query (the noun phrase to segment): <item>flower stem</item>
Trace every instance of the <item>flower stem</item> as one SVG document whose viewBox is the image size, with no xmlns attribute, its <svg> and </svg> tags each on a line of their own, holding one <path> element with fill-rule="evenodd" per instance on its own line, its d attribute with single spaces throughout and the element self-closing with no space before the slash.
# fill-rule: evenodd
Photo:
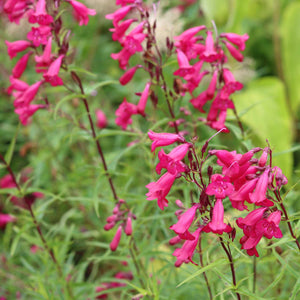
<svg viewBox="0 0 300 300">
<path fill-rule="evenodd" d="M 199 252 L 200 264 L 202 268 L 204 267 L 203 258 L 203 254 L 201 244 L 201 235 L 200 235 L 198 244 Z M 204 272 L 202 273 L 205 280 L 209 295 L 210 300 L 214 299 L 213 298 L 212 292 L 210 287 L 209 282 L 207 277 L 206 272 Z"/>
<path fill-rule="evenodd" d="M 236 287 L 236 278 L 233 259 L 230 249 L 228 244 L 228 249 L 226 246 L 222 238 L 223 237 L 219 237 L 221 244 L 221 245 L 225 252 L 227 256 L 230 263 L 230 265 L 232 276 L 233 285 Z M 237 292 L 236 291 L 237 299 L 240 300 L 241 300 L 241 297 L 239 293 Z"/>
<path fill-rule="evenodd" d="M 88 102 L 86 98 L 84 98 L 86 97 L 82 98 L 88 117 L 90 126 L 92 133 L 92 135 L 95 141 L 98 153 L 101 159 L 105 173 L 106 176 L 108 181 L 115 201 L 119 200 L 110 174 L 109 173 L 107 165 L 102 149 L 101 145 L 99 141 L 96 137 L 96 133 L 93 121 L 91 117 L 91 115 Z M 78 85 L 80 89 L 82 95 L 85 95 L 85 93 L 80 79 L 76 73 L 72 71 L 73 78 L 74 80 Z"/>
</svg>

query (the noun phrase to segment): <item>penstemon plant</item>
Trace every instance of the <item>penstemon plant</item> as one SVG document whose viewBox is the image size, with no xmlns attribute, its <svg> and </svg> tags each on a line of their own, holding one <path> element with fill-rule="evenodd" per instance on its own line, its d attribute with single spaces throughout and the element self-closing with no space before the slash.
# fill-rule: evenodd
<svg viewBox="0 0 300 300">
<path fill-rule="evenodd" d="M 101 67 L 102 80 L 95 84 L 95 74 L 78 67 L 77 58 L 81 51 L 78 25 L 88 28 L 97 19 L 96 9 L 75 0 L 6 0 L 1 3 L 2 24 L 26 22 L 28 31 L 21 40 L 4 40 L 10 60 L 18 56 L 8 78 L 10 85 L 4 90 L 14 103 L 7 103 L 18 117 L 20 123 L 5 153 L 0 152 L 0 158 L 3 175 L 1 179 L 0 228 L 3 232 L 3 284 L 0 288 L 0 299 L 155 299 L 184 299 L 188 298 L 219 299 L 226 297 L 241 299 L 265 299 L 266 294 L 287 296 L 290 288 L 292 300 L 296 298 L 300 285 L 294 265 L 299 261 L 300 244 L 297 237 L 297 213 L 290 216 L 289 196 L 293 189 L 281 168 L 274 163 L 274 149 L 267 139 L 256 147 L 249 126 L 243 122 L 234 101 L 245 86 L 232 71 L 244 61 L 244 53 L 250 35 L 230 32 L 220 32 L 214 20 L 204 26 L 198 23 L 160 41 L 160 13 L 163 3 L 150 3 L 140 0 L 116 0 L 114 11 L 105 15 L 100 22 L 113 22 L 109 32 L 112 41 L 108 48 L 110 68 L 121 74 L 118 81 L 103 75 L 110 70 Z M 21 130 L 41 137 L 36 139 L 38 151 L 54 163 L 47 181 L 37 177 L 42 155 L 30 155 L 26 165 L 15 163 L 16 144 Z M 183 15 L 197 7 L 197 0 L 176 2 L 176 11 Z M 280 275 L 272 274 L 270 283 L 266 263 L 283 266 Z M 32 282 L 17 280 L 26 272 L 30 272 Z M 30 251 L 23 259 L 19 239 Z M 292 283 L 280 284 L 285 273 L 292 277 Z M 64 131 L 63 139 L 54 145 L 51 140 L 55 135 L 60 136 Z M 25 155 L 32 146 L 27 144 L 19 151 Z M 129 143 L 124 150 L 120 151 L 120 141 Z M 102 98 L 100 109 L 95 97 Z M 44 141 L 47 151 L 37 144 Z M 70 139 L 71 148 L 63 143 Z M 9 253 L 13 262 L 8 266 Z M 105 93 L 117 85 L 117 90 Z M 32 275 L 41 268 L 39 276 Z M 152 203 L 156 199 L 159 210 Z M 95 47 L 90 40 L 89 48 Z M 82 53 L 83 60 L 89 58 Z M 60 148 L 67 148 L 60 154 Z M 148 146 L 151 141 L 151 153 Z"/>
</svg>

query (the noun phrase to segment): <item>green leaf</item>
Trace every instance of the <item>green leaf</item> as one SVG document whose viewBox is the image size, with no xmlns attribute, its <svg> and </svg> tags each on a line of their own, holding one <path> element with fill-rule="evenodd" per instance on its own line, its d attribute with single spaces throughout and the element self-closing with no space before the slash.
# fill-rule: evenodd
<svg viewBox="0 0 300 300">
<path fill-rule="evenodd" d="M 238 112 L 241 117 L 242 122 L 246 123 L 252 130 L 255 135 L 252 138 L 255 146 L 266 147 L 266 139 L 268 140 L 273 150 L 274 156 L 274 165 L 278 165 L 289 179 L 292 171 L 293 155 L 292 157 L 292 152 L 287 151 L 291 148 L 293 138 L 292 127 L 292 122 L 287 107 L 285 97 L 284 87 L 281 81 L 274 77 L 266 77 L 264 78 L 258 79 L 249 84 L 245 91 L 235 95 L 234 100 Z"/>
<path fill-rule="evenodd" d="M 14 136 L 12 140 L 11 141 L 10 145 L 5 155 L 5 160 L 7 164 L 7 165 L 11 165 L 10 164 L 14 151 L 17 138 L 20 127 L 20 123 L 19 123 Z"/>
<path fill-rule="evenodd" d="M 229 262 L 223 258 L 222 258 L 204 267 L 197 271 L 193 274 L 187 278 L 179 284 L 176 286 L 179 287 L 188 282 L 194 278 L 198 276 L 204 272 L 206 272 L 206 271 L 216 267 L 219 266 L 223 265 Z"/>
<path fill-rule="evenodd" d="M 280 28 L 281 40 L 281 47 L 282 61 L 284 76 L 287 86 L 292 110 L 296 111 L 300 103 L 300 87 L 299 83 L 300 65 L 298 62 L 299 58 L 300 40 L 299 30 L 300 26 L 300 2 L 292 2 L 284 11 Z"/>
</svg>

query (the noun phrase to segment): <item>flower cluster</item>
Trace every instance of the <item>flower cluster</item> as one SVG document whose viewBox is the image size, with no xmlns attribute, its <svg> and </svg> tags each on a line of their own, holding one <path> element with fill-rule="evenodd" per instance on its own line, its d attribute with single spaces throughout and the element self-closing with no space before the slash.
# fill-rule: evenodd
<svg viewBox="0 0 300 300">
<path fill-rule="evenodd" d="M 19 115 L 19 119 L 23 125 L 27 125 L 30 121 L 30 117 L 38 110 L 46 107 L 46 104 L 33 104 L 37 94 L 42 85 L 48 83 L 52 86 L 63 85 L 63 81 L 59 74 L 68 50 L 68 36 L 67 34 L 61 44 L 59 37 L 61 30 L 62 21 L 58 11 L 58 2 L 46 3 L 46 0 L 30 1 L 26 1 L 18 0 L 14 1 L 6 0 L 4 6 L 4 11 L 11 22 L 19 23 L 21 18 L 26 18 L 30 24 L 35 24 L 27 35 L 27 40 L 20 40 L 12 42 L 5 41 L 10 59 L 16 57 L 20 52 L 27 51 L 27 53 L 20 58 L 13 69 L 10 78 L 11 85 L 8 87 L 7 92 L 14 97 L 14 101 L 15 113 Z M 74 16 L 80 25 L 87 25 L 88 21 L 88 15 L 96 15 L 95 10 L 86 8 L 82 3 L 74 0 L 66 0 L 72 7 Z M 30 84 L 20 79 L 27 67 L 28 61 L 33 56 L 36 73 L 42 73 L 42 78 L 37 82 Z M 53 39 L 57 42 L 59 48 L 56 54 L 52 52 Z"/>
<path fill-rule="evenodd" d="M 194 27 L 184 31 L 181 35 L 174 37 L 175 42 L 174 44 L 177 54 L 179 69 L 174 72 L 174 75 L 178 76 L 186 82 L 178 87 L 178 92 L 183 96 L 187 91 L 192 98 L 190 102 L 198 111 L 205 113 L 204 108 L 208 102 L 212 100 L 212 102 L 207 116 L 203 121 L 212 128 L 218 130 L 225 128 L 225 122 L 228 109 L 234 109 L 234 105 L 230 97 L 235 91 L 242 89 L 243 85 L 235 79 L 232 73 L 228 68 L 223 68 L 228 59 L 222 47 L 223 43 L 233 58 L 240 62 L 244 59 L 241 53 L 245 48 L 245 43 L 248 38 L 247 34 L 242 36 L 232 33 L 223 33 L 214 40 L 213 36 L 213 32 L 202 25 L 203 26 Z M 201 82 L 203 78 L 211 75 L 210 82 L 207 89 L 196 96 L 195 91 Z M 197 34 L 206 29 L 206 38 Z M 204 63 L 209 64 L 209 68 L 204 69 Z"/>
<path fill-rule="evenodd" d="M 131 213 L 126 204 L 125 200 L 121 199 L 120 199 L 113 209 L 113 214 L 106 219 L 106 224 L 104 227 L 105 230 L 109 231 L 119 223 L 119 225 L 114 237 L 110 244 L 110 247 L 111 251 L 116 251 L 120 241 L 122 233 L 122 230 L 128 236 L 132 235 L 132 219 L 136 219 L 135 215 Z"/>
<path fill-rule="evenodd" d="M 182 263 L 193 262 L 192 258 L 202 232 L 221 235 L 227 233 L 231 239 L 235 239 L 236 231 L 233 225 L 225 221 L 223 200 L 228 197 L 234 209 L 241 210 L 250 210 L 246 203 L 260 207 L 250 212 L 245 218 L 239 218 L 236 223 L 238 227 L 242 229 L 244 234 L 240 241 L 243 249 L 247 250 L 248 255 L 258 255 L 256 247 L 262 237 L 271 238 L 281 238 L 282 234 L 278 226 L 281 219 L 281 213 L 273 202 L 281 202 L 278 193 L 280 189 L 287 181 L 280 168 L 271 166 L 271 157 L 267 165 L 271 152 L 270 148 L 255 148 L 243 154 L 236 153 L 236 151 L 218 150 L 210 150 L 206 158 L 204 156 L 208 142 L 202 148 L 200 160 L 196 153 L 194 144 L 186 142 L 181 135 L 166 133 L 156 133 L 151 131 L 147 134 L 152 141 L 151 151 L 155 151 L 157 147 L 170 145 L 174 143 L 181 143 L 168 154 L 161 149 L 158 153 L 159 162 L 156 166 L 156 171 L 159 175 L 164 167 L 167 171 L 156 182 L 152 182 L 145 186 L 150 190 L 146 195 L 148 200 L 157 200 L 159 208 L 163 210 L 168 204 L 167 196 L 176 178 L 182 177 L 196 185 L 200 195 L 199 202 L 192 202 L 190 208 L 185 208 L 180 200 L 176 200 L 176 204 L 180 209 L 175 212 L 178 222 L 169 228 L 177 235 L 170 240 L 171 245 L 184 241 L 184 245 L 172 254 L 177 257 L 175 266 L 179 267 Z M 212 156 L 216 156 L 218 165 L 222 167 L 222 174 L 213 174 L 213 168 L 209 166 L 206 178 L 203 173 L 202 167 L 205 160 Z M 262 151 L 260 158 L 254 158 L 255 154 Z M 188 157 L 189 165 L 184 163 L 184 157 Z M 275 192 L 276 200 L 271 197 L 271 192 Z M 196 230 L 190 230 L 196 225 Z"/>
<path fill-rule="evenodd" d="M 119 80 L 122 85 L 126 85 L 131 81 L 137 70 L 142 65 L 137 65 L 129 68 L 129 60 L 136 52 L 145 52 L 142 43 L 145 39 L 147 35 L 145 32 L 146 21 L 142 21 L 130 30 L 129 27 L 133 27 L 133 23 L 137 22 L 137 19 L 130 18 L 122 21 L 130 12 L 134 10 L 142 13 L 144 9 L 142 1 L 125 0 L 123 1 L 116 1 L 116 5 L 121 5 L 121 7 L 113 13 L 106 15 L 107 19 L 112 20 L 114 28 L 110 29 L 112 33 L 112 39 L 119 42 L 122 48 L 121 52 L 110 54 L 113 59 L 118 60 L 120 68 L 126 71 Z M 150 88 L 151 84 L 147 83 L 137 105 L 127 102 L 127 99 L 125 98 L 115 113 L 117 117 L 115 123 L 124 130 L 126 130 L 128 125 L 132 124 L 132 115 L 140 114 L 140 115 L 145 116 L 145 110 L 149 94 L 150 94 Z"/>
</svg>

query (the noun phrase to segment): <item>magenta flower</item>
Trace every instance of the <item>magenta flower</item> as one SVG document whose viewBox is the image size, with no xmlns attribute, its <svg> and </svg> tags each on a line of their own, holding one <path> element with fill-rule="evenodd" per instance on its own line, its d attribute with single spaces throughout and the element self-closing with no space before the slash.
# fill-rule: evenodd
<svg viewBox="0 0 300 300">
<path fill-rule="evenodd" d="M 172 174 L 176 175 L 179 173 L 183 172 L 187 169 L 186 168 L 185 164 L 181 161 L 185 156 L 190 148 L 190 144 L 186 143 L 183 144 L 178 146 L 173 149 L 169 154 L 165 154 L 164 150 L 162 148 L 158 153 L 158 157 L 160 161 L 156 166 L 156 170 L 157 174 L 160 174 L 162 169 L 163 168 L 167 169 L 168 172 Z"/>
<path fill-rule="evenodd" d="M 192 259 L 194 252 L 197 246 L 200 235 L 202 228 L 200 227 L 192 234 L 194 238 L 193 240 L 186 240 L 182 247 L 183 248 L 177 248 L 172 255 L 177 257 L 175 264 L 176 267 L 180 267 L 182 264 L 183 263 L 187 263 L 191 262 L 194 264 L 196 264 Z"/>
<path fill-rule="evenodd" d="M 205 51 L 201 53 L 200 58 L 201 59 L 205 61 L 210 63 L 220 59 L 222 57 L 222 53 L 218 52 L 214 44 L 213 36 L 211 31 L 207 31 L 207 35 L 205 43 Z"/>
<path fill-rule="evenodd" d="M 212 220 L 203 228 L 204 233 L 205 232 L 212 232 L 218 234 L 223 234 L 223 232 L 228 232 L 232 231 L 232 229 L 230 225 L 224 223 L 224 208 L 221 199 L 217 199 L 215 204 L 213 208 Z"/>
<path fill-rule="evenodd" d="M 221 98 L 227 98 L 233 93 L 238 90 L 240 90 L 243 88 L 243 84 L 235 80 L 234 76 L 233 75 L 228 69 L 224 68 L 223 71 L 223 77 L 225 84 L 222 88 L 220 95 Z"/>
<path fill-rule="evenodd" d="M 21 122 L 24 126 L 29 124 L 30 122 L 30 118 L 36 111 L 40 109 L 45 108 L 45 105 L 38 105 L 32 104 L 34 105 L 23 106 L 25 107 L 20 107 L 15 109 L 15 113 L 19 115 L 19 118 Z"/>
<path fill-rule="evenodd" d="M 137 66 L 133 67 L 128 70 L 120 77 L 119 81 L 121 85 L 125 85 L 132 80 L 133 77 L 136 71 L 139 67 L 140 66 Z"/>
<path fill-rule="evenodd" d="M 107 126 L 107 119 L 105 114 L 102 110 L 98 109 L 97 111 L 96 109 L 96 120 L 97 118 L 96 126 L 101 129 L 106 128 Z"/>
<path fill-rule="evenodd" d="M 117 27 L 109 29 L 110 32 L 113 32 L 112 37 L 113 40 L 115 41 L 119 41 L 121 44 L 121 42 L 124 37 L 124 35 L 126 31 L 130 26 L 130 25 L 137 20 L 133 19 L 128 19 L 118 25 L 117 26 Z"/>
<path fill-rule="evenodd" d="M 209 195 L 213 195 L 218 199 L 223 199 L 229 195 L 234 191 L 234 189 L 233 185 L 229 182 L 229 178 L 223 176 L 219 174 L 213 174 L 211 178 L 211 183 L 207 186 L 206 190 L 206 194 Z"/>
<path fill-rule="evenodd" d="M 126 225 L 124 231 L 127 236 L 130 236 L 132 233 L 132 221 L 131 217 L 128 217 L 126 223 Z"/>
<path fill-rule="evenodd" d="M 12 76 L 10 76 L 9 79 L 11 84 L 7 89 L 7 93 L 10 95 L 12 92 L 14 90 L 18 92 L 23 92 L 29 88 L 29 85 L 27 83 Z"/>
<path fill-rule="evenodd" d="M 52 23 L 53 21 L 53 17 L 47 13 L 46 8 L 46 1 L 44 0 L 38 0 L 35 7 L 35 11 L 30 14 L 29 19 L 28 19 L 30 23 L 37 23 L 40 25 L 48 25 Z"/>
<path fill-rule="evenodd" d="M 167 172 L 159 178 L 157 182 L 152 182 L 145 186 L 149 189 L 149 192 L 145 195 L 147 196 L 147 200 L 153 200 L 157 199 L 157 201 L 158 205 L 161 210 L 164 210 L 164 207 L 168 206 L 168 201 L 166 198 L 173 184 L 176 177 L 176 175 L 171 174 Z"/>
<path fill-rule="evenodd" d="M 74 18 L 79 22 L 79 26 L 86 25 L 88 24 L 89 20 L 89 15 L 93 16 L 96 15 L 96 10 L 87 8 L 85 5 L 80 2 L 73 0 L 66 0 L 72 5 L 73 9 Z"/>
<path fill-rule="evenodd" d="M 113 13 L 111 14 L 107 14 L 105 17 L 105 18 L 113 21 L 113 25 L 114 27 L 118 27 L 118 22 L 122 20 L 130 11 L 133 7 L 133 5 L 129 5 L 120 8 Z"/>
<path fill-rule="evenodd" d="M 170 145 L 176 142 L 180 142 L 184 143 L 185 141 L 185 140 L 181 135 L 168 133 L 156 133 L 150 130 L 148 133 L 149 138 L 153 141 L 152 145 L 151 146 L 151 151 L 153 152 L 158 147 Z"/>
<path fill-rule="evenodd" d="M 25 70 L 27 66 L 28 61 L 30 56 L 33 52 L 30 51 L 19 59 L 19 60 L 16 64 L 12 71 L 12 74 L 14 78 L 20 78 Z"/>
<path fill-rule="evenodd" d="M 14 104 L 15 108 L 17 108 L 29 105 L 34 99 L 39 89 L 43 82 L 41 81 L 39 81 L 34 84 L 30 86 L 22 93 L 15 99 Z"/>
<path fill-rule="evenodd" d="M 237 49 L 231 44 L 225 41 L 223 41 L 233 58 L 235 58 L 237 61 L 242 62 L 244 58 L 240 51 Z"/>
<path fill-rule="evenodd" d="M 121 238 L 122 230 L 122 226 L 119 226 L 113 239 L 110 244 L 110 247 L 111 251 L 116 251 L 117 248 L 119 244 Z"/>
<path fill-rule="evenodd" d="M 249 38 L 248 34 L 240 35 L 233 33 L 223 33 L 219 36 L 224 37 L 230 42 L 236 45 L 240 51 L 244 51 L 245 49 L 245 43 Z"/>
<path fill-rule="evenodd" d="M 117 117 L 115 121 L 117 125 L 121 127 L 124 130 L 126 130 L 127 126 L 133 123 L 131 118 L 133 114 L 134 115 L 138 113 L 137 106 L 134 104 L 130 103 L 126 101 L 126 99 L 125 97 L 123 101 L 121 104 L 117 110 L 116 110 L 115 114 Z"/>
<path fill-rule="evenodd" d="M 0 213 L 0 229 L 4 229 L 8 223 L 13 222 L 17 219 L 16 218 L 8 214 L 4 214 Z"/>
<path fill-rule="evenodd" d="M 10 174 L 8 174 L 6 175 L 0 179 L 0 187 L 1 189 L 10 188 L 15 188 L 16 186 L 16 184 L 13 178 Z"/>
<path fill-rule="evenodd" d="M 180 77 L 184 77 L 189 74 L 194 73 L 194 68 L 190 64 L 187 57 L 186 56 L 181 50 L 177 49 L 177 58 L 179 66 L 179 69 L 174 72 L 173 75 L 180 76 Z"/>
<path fill-rule="evenodd" d="M 27 35 L 27 39 L 31 41 L 35 47 L 39 47 L 41 45 L 46 45 L 49 37 L 51 34 L 51 27 L 47 26 L 42 26 L 38 27 L 32 27 L 32 29 Z"/>
<path fill-rule="evenodd" d="M 196 212 L 199 207 L 199 204 L 195 204 L 184 213 L 181 215 L 180 216 L 178 222 L 170 227 L 170 229 L 174 231 L 181 239 L 188 240 L 193 240 L 196 238 L 188 231 L 195 217 Z"/>
<path fill-rule="evenodd" d="M 203 24 L 202 26 L 194 27 L 189 29 L 185 31 L 180 35 L 174 37 L 175 43 L 175 47 L 180 50 L 187 56 L 188 60 L 195 59 L 199 55 L 205 50 L 205 46 L 201 44 L 197 43 L 198 39 L 198 38 L 194 36 L 200 31 L 206 28 Z"/>
<path fill-rule="evenodd" d="M 146 106 L 149 94 L 151 92 L 150 89 L 151 84 L 149 81 L 146 85 L 138 103 L 137 108 L 138 113 L 142 115 L 143 116 L 145 116 L 145 111 L 144 113 Z"/>
<path fill-rule="evenodd" d="M 52 86 L 56 86 L 63 85 L 63 83 L 62 79 L 58 76 L 61 66 L 64 55 L 60 55 L 55 61 L 53 61 L 49 67 L 49 69 L 43 75 L 44 78 L 46 82 L 49 82 Z"/>
<path fill-rule="evenodd" d="M 7 46 L 7 50 L 10 57 L 10 59 L 11 59 L 17 55 L 20 52 L 25 50 L 32 45 L 31 42 L 23 40 L 18 40 L 20 41 L 11 42 L 5 41 L 5 43 Z"/>
<path fill-rule="evenodd" d="M 46 72 L 52 61 L 51 49 L 52 45 L 52 37 L 50 37 L 47 42 L 46 46 L 45 46 L 43 54 L 40 56 L 35 55 L 36 67 L 36 72 L 38 73 L 42 73 Z"/>
<path fill-rule="evenodd" d="M 255 204 L 256 205 L 271 206 L 275 205 L 274 204 L 271 200 L 267 199 L 266 195 L 269 181 L 269 175 L 270 169 L 268 168 L 267 167 L 263 174 L 261 174 L 257 182 L 255 189 L 255 191 L 249 194 L 249 196 L 250 202 Z"/>
</svg>

